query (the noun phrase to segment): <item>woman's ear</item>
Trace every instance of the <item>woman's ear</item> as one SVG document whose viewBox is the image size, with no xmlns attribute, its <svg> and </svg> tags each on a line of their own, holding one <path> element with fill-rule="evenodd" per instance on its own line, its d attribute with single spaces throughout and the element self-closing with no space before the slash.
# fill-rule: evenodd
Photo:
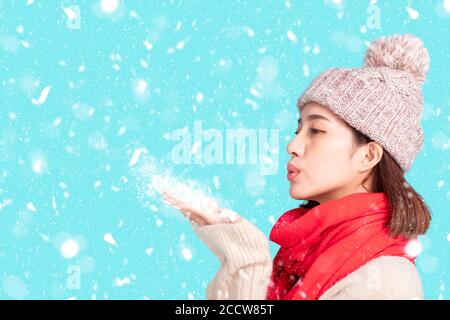
<svg viewBox="0 0 450 320">
<path fill-rule="evenodd" d="M 372 142 L 367 143 L 363 149 L 364 151 L 364 155 L 361 163 L 361 167 L 360 170 L 363 171 L 369 170 L 377 165 L 381 159 L 384 151 L 382 146 L 378 143 L 374 141 L 370 141 Z"/>
</svg>

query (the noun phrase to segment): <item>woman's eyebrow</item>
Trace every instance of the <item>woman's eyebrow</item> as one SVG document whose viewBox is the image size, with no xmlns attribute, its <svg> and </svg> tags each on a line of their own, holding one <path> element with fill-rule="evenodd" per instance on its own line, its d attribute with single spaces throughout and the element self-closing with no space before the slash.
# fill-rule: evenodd
<svg viewBox="0 0 450 320">
<path fill-rule="evenodd" d="M 309 115 L 305 118 L 309 120 L 320 119 L 325 120 L 330 122 L 331 121 L 327 118 L 321 115 L 317 114 L 311 114 L 313 115 Z M 303 123 L 302 122 L 302 118 L 299 118 L 298 121 L 299 124 Z"/>
</svg>

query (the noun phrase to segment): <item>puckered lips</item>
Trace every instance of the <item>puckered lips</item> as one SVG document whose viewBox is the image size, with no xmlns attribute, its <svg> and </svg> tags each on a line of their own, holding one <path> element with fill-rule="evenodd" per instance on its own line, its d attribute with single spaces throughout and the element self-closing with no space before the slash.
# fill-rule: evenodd
<svg viewBox="0 0 450 320">
<path fill-rule="evenodd" d="M 298 175 L 300 172 L 300 170 L 290 162 L 288 162 L 287 167 L 287 178 L 289 181 L 293 181 Z"/>
</svg>

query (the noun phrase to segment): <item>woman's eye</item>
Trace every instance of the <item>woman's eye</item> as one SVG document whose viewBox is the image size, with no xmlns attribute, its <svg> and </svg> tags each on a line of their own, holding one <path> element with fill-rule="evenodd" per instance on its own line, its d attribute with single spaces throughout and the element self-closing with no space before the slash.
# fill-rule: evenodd
<svg viewBox="0 0 450 320">
<path fill-rule="evenodd" d="M 324 131 L 319 130 L 312 128 L 311 127 L 310 131 L 312 135 L 319 133 L 324 132 Z M 301 131 L 295 131 L 294 134 L 296 135 Z"/>
<path fill-rule="evenodd" d="M 317 134 L 318 133 L 323 132 L 323 131 L 312 128 L 310 130 L 311 134 Z"/>
</svg>

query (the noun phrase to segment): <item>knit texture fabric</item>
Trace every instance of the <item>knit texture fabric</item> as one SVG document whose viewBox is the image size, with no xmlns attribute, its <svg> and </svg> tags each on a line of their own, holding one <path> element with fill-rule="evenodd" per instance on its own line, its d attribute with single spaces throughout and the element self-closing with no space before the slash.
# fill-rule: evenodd
<svg viewBox="0 0 450 320">
<path fill-rule="evenodd" d="M 298 99 L 297 105 L 301 113 L 308 102 L 316 102 L 326 107 L 339 116 L 349 125 L 382 145 L 387 152 L 392 156 L 405 173 L 409 170 L 413 162 L 423 146 L 424 134 L 420 124 L 423 108 L 423 99 L 421 88 L 429 67 L 429 56 L 427 50 L 420 39 L 411 34 L 382 37 L 372 42 L 365 54 L 363 68 L 335 68 L 327 70 L 314 79 L 309 86 Z"/>
</svg>

